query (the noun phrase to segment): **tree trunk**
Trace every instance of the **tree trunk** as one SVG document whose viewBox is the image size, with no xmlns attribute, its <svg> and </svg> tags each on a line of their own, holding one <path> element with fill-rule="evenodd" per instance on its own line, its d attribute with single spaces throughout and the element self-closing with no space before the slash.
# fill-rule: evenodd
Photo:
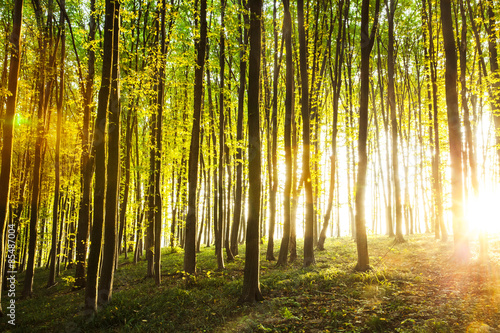
<svg viewBox="0 0 500 333">
<path fill-rule="evenodd" d="M 225 7 L 226 5 L 225 0 L 222 0 L 220 5 L 221 7 L 221 27 L 219 45 L 219 65 L 220 69 L 219 78 L 220 87 L 219 100 L 219 152 L 218 175 L 218 201 L 217 203 L 218 207 L 217 228 L 216 243 L 221 252 L 221 257 L 218 256 L 218 269 L 221 270 L 225 268 L 222 253 L 224 229 L 224 164 L 225 140 L 224 126 L 225 122 L 224 112 L 225 114 L 224 89 L 225 55 L 225 38 L 224 25 Z"/>
<path fill-rule="evenodd" d="M 48 32 L 52 17 L 48 14 L 48 22 L 45 28 L 43 22 L 43 10 L 39 2 L 35 1 L 35 14 L 40 32 L 39 43 L 40 47 L 39 52 L 39 75 L 37 84 L 39 92 L 38 96 L 37 135 L 35 146 L 35 154 L 33 174 L 33 184 L 31 202 L 29 230 L 29 240 L 28 259 L 23 289 L 22 293 L 22 297 L 30 297 L 32 294 L 35 260 L 35 256 L 37 240 L 37 228 L 39 205 L 39 200 L 41 184 L 41 170 L 43 157 L 42 154 L 42 149 L 45 133 L 45 123 L 46 105 L 48 98 L 46 93 L 50 93 L 50 89 L 46 89 L 46 54 L 48 47 Z"/>
<path fill-rule="evenodd" d="M 200 38 L 195 40 L 195 47 L 197 54 L 197 65 L 195 69 L 194 102 L 194 107 L 193 124 L 191 134 L 191 142 L 189 160 L 189 188 L 188 211 L 186 222 L 186 237 L 184 259 L 184 271 L 191 274 L 196 273 L 196 226 L 197 198 L 196 198 L 198 179 L 198 163 L 200 147 L 200 133 L 201 115 L 203 92 L 203 79 L 205 56 L 205 52 L 207 33 L 206 11 L 207 5 L 206 0 L 200 0 L 201 9 L 200 10 Z M 197 0 L 194 5 L 198 8 Z"/>
<path fill-rule="evenodd" d="M 106 172 L 105 139 L 108 107 L 111 87 L 111 79 L 113 60 L 113 33 L 115 9 L 114 11 L 115 2 L 110 0 L 106 0 L 106 5 L 104 35 L 103 62 L 101 84 L 98 97 L 97 114 L 95 122 L 94 138 L 95 174 L 94 201 L 93 219 L 90 249 L 88 260 L 87 280 L 85 294 L 85 309 L 89 315 L 97 311 L 98 291 L 98 277 L 101 254 L 101 248 L 103 228 L 103 224 L 105 216 L 104 205 L 104 198 L 106 191 Z"/>
<path fill-rule="evenodd" d="M 82 189 L 82 196 L 80 200 L 80 206 L 78 218 L 78 224 L 76 248 L 76 263 L 75 280 L 74 289 L 80 289 L 85 287 L 85 275 L 88 239 L 90 228 L 91 185 L 94 162 L 91 157 L 90 134 L 90 121 L 92 108 L 93 88 L 95 69 L 94 70 L 95 60 L 95 53 L 93 48 L 88 48 L 88 55 L 87 75 L 85 83 L 83 114 L 82 141 L 81 169 Z M 93 14 L 90 15 L 88 40 L 91 44 L 95 38 L 96 21 Z M 91 13 L 95 12 L 95 0 L 90 0 L 90 9 Z"/>
<path fill-rule="evenodd" d="M 463 206 L 462 153 L 461 127 L 458 106 L 457 81 L 457 59 L 450 0 L 441 0 L 440 3 L 443 32 L 443 38 L 446 60 L 445 82 L 446 86 L 446 98 L 448 122 L 451 168 L 451 182 L 452 204 L 451 208 L 453 220 L 453 226 L 455 249 L 455 256 L 457 260 L 462 261 L 468 260 L 470 256 L 470 252 L 467 234 L 466 222 L 463 216 Z"/>
<path fill-rule="evenodd" d="M 349 0 L 344 6 L 344 1 L 340 0 L 338 9 L 339 19 L 337 42 L 335 57 L 335 66 L 333 74 L 330 66 L 330 76 L 332 84 L 333 96 L 333 102 L 332 147 L 332 154 L 330 158 L 331 164 L 330 184 L 327 209 L 325 215 L 317 246 L 318 250 L 324 250 L 324 243 L 326 239 L 326 233 L 332 213 L 333 205 L 333 201 L 335 185 L 337 145 L 337 139 L 338 107 L 338 103 L 340 95 L 341 85 L 341 65 L 343 61 L 345 34 L 345 23 L 347 19 L 349 4 Z M 344 13 L 342 12 L 344 8 Z"/>
<path fill-rule="evenodd" d="M 260 289 L 260 246 L 259 223 L 260 215 L 261 157 L 260 120 L 259 104 L 260 96 L 259 96 L 261 44 L 261 24 L 262 4 L 262 0 L 249 0 L 250 18 L 250 25 L 249 38 L 250 42 L 249 65 L 248 104 L 248 159 L 249 181 L 249 199 L 246 244 L 244 276 L 242 294 L 239 300 L 241 302 L 251 302 L 262 301 L 263 299 Z"/>
<path fill-rule="evenodd" d="M 244 27 L 239 26 L 239 30 L 240 34 L 239 39 L 239 43 L 243 46 L 240 50 L 240 73 L 239 71 L 240 83 L 238 93 L 238 107 L 237 130 L 237 141 L 242 144 L 243 138 L 243 128 L 244 106 L 247 62 L 245 52 L 248 42 L 248 35 L 246 27 L 249 19 L 247 11 L 245 10 L 243 15 Z M 236 149 L 236 174 L 235 197 L 233 221 L 231 231 L 231 252 L 235 257 L 238 253 L 238 232 L 240 228 L 240 223 L 242 212 L 241 208 L 242 204 L 242 188 L 243 166 L 242 162 L 243 156 L 243 149 L 239 145 Z M 237 2 L 239 6 L 243 11 L 241 0 Z M 241 24 L 241 16 L 238 15 L 240 24 Z"/>
<path fill-rule="evenodd" d="M 396 230 L 395 243 L 401 243 L 405 242 L 402 230 L 402 214 L 401 191 L 399 172 L 398 138 L 398 125 L 396 113 L 395 88 L 394 85 L 394 66 L 396 60 L 394 54 L 394 16 L 396 8 L 396 3 L 394 0 L 390 0 L 387 10 L 388 18 L 388 24 L 389 28 L 388 33 L 388 56 L 387 60 L 388 72 L 388 101 L 391 117 L 392 149 L 392 170 L 394 186 L 394 194 L 396 213 Z"/>
<path fill-rule="evenodd" d="M 310 125 L 309 102 L 308 69 L 306 36 L 305 35 L 304 12 L 304 0 L 298 0 L 297 4 L 298 28 L 299 33 L 300 71 L 302 88 L 301 92 L 302 98 L 301 103 L 301 107 L 303 126 L 303 155 L 302 166 L 304 182 L 304 186 L 306 197 L 306 212 L 305 223 L 304 246 L 304 266 L 308 266 L 315 263 L 314 253 L 313 228 L 314 219 L 313 194 L 310 166 Z"/>
<path fill-rule="evenodd" d="M 57 231 L 59 214 L 60 194 L 60 151 L 61 137 L 62 117 L 64 93 L 64 72 L 65 50 L 65 37 L 64 18 L 61 13 L 60 22 L 62 31 L 61 40 L 61 67 L 60 71 L 59 94 L 57 102 L 57 123 L 56 136 L 55 165 L 55 175 L 54 194 L 53 209 L 52 224 L 51 251 L 49 276 L 47 284 L 48 287 L 55 285 L 56 269 L 56 259 L 58 255 L 57 248 Z M 61 8 L 65 8 L 65 0 L 61 0 Z"/>
<path fill-rule="evenodd" d="M 293 114 L 292 103 L 294 96 L 294 88 L 292 46 L 291 34 L 292 32 L 292 23 L 289 5 L 289 0 L 283 0 L 284 9 L 283 28 L 283 32 L 286 50 L 286 85 L 285 108 L 284 137 L 285 154 L 286 176 L 284 192 L 284 216 L 283 235 L 277 265 L 280 266 L 286 266 L 288 261 L 288 251 L 290 238 L 291 216 L 291 197 L 292 175 L 292 160 L 291 137 L 291 131 Z"/>
<path fill-rule="evenodd" d="M 120 153 L 121 125 L 120 84 L 120 73 L 119 68 L 120 64 L 119 51 L 120 19 L 120 4 L 117 0 L 114 7 L 113 48 L 111 89 L 110 91 L 108 111 L 108 136 L 107 167 L 105 209 L 104 241 L 102 259 L 101 277 L 99 283 L 99 292 L 98 302 L 105 305 L 111 301 L 113 285 L 117 247 L 117 242 L 118 212 L 121 158 Z"/>
<path fill-rule="evenodd" d="M 5 234 L 7 223 L 9 200 L 11 181 L 12 159 L 14 128 L 14 121 L 16 108 L 20 62 L 21 48 L 21 31 L 23 7 L 23 0 L 16 0 L 14 4 L 13 19 L 13 26 L 9 41 L 10 43 L 10 57 L 9 80 L 8 87 L 9 95 L 7 96 L 6 111 L 4 118 L 2 137 L 3 135 L 3 142 L 1 156 L 0 185 L 0 277 L 3 277 L 4 271 L 14 271 L 13 265 L 5 265 L 4 259 L 6 256 L 5 250 L 7 249 L 8 257 L 11 260 L 14 248 L 11 244 L 5 244 L 6 239 Z M 3 279 L 0 278 L 0 293 L 1 293 Z M 4 314 L 0 305 L 0 317 Z"/>
<path fill-rule="evenodd" d="M 356 186 L 356 214 L 355 219 L 358 260 L 355 270 L 360 271 L 366 271 L 370 269 L 368 251 L 366 231 L 365 206 L 365 194 L 367 167 L 368 162 L 367 149 L 368 117 L 369 81 L 370 69 L 369 67 L 371 50 L 373 46 L 375 33 L 377 28 L 379 8 L 380 1 L 376 0 L 374 21 L 370 35 L 368 30 L 369 26 L 369 14 L 370 0 L 362 0 L 361 23 L 361 37 L 360 41 L 361 53 L 361 66 L 360 79 L 361 83 L 360 94 L 359 119 L 358 156 L 359 156 L 358 171 Z"/>
</svg>

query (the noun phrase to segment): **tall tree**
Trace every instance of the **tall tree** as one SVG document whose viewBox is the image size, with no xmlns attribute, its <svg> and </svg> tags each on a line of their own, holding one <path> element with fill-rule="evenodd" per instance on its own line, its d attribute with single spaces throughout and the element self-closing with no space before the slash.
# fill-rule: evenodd
<svg viewBox="0 0 500 333">
<path fill-rule="evenodd" d="M 111 82 L 113 62 L 113 46 L 114 36 L 113 31 L 116 13 L 114 9 L 116 0 L 106 0 L 104 30 L 103 59 L 101 78 L 101 84 L 98 97 L 97 113 L 95 121 L 94 138 L 95 172 L 94 201 L 93 219 L 90 248 L 89 252 L 88 261 L 87 277 L 85 293 L 85 309 L 90 313 L 97 312 L 98 290 L 98 278 L 101 255 L 101 248 L 104 219 L 105 219 L 104 200 L 106 192 L 106 152 L 105 139 L 107 123 L 107 115 L 112 82 Z"/>
<path fill-rule="evenodd" d="M 394 69 L 396 58 L 394 54 L 394 16 L 396 9 L 396 0 L 390 0 L 387 6 L 388 24 L 388 51 L 387 63 L 388 87 L 387 91 L 388 95 L 388 101 L 390 112 L 392 140 L 391 139 L 392 147 L 392 168 L 394 187 L 394 194 L 396 213 L 396 230 L 395 243 L 401 243 L 405 241 L 403 236 L 402 227 L 402 214 L 401 191 L 399 172 L 398 138 L 398 126 L 396 108 L 395 87 L 394 78 L 395 76 Z"/>
<path fill-rule="evenodd" d="M 61 57 L 59 86 L 58 89 L 59 95 L 57 98 L 57 117 L 56 142 L 54 170 L 55 174 L 53 210 L 52 219 L 51 251 L 49 276 L 47 286 L 55 285 L 57 252 L 57 232 L 59 216 L 60 194 L 60 154 L 63 106 L 64 94 L 64 81 L 65 47 L 65 34 L 63 10 L 65 7 L 65 0 L 60 1 L 61 6 L 60 25 L 62 31 L 61 38 Z"/>
<path fill-rule="evenodd" d="M 261 188 L 261 149 L 260 126 L 260 114 L 259 110 L 260 98 L 259 86 L 260 80 L 261 46 L 261 26 L 262 4 L 262 0 L 249 0 L 250 20 L 249 41 L 250 39 L 248 94 L 248 166 L 249 174 L 248 213 L 246 243 L 244 277 L 242 293 L 240 298 L 240 302 L 254 302 L 263 300 L 260 288 L 260 237 L 259 231 Z"/>
<path fill-rule="evenodd" d="M 91 183 L 94 166 L 94 161 L 91 154 L 92 150 L 90 143 L 90 121 L 92 109 L 93 88 L 95 72 L 95 52 L 93 47 L 89 47 L 88 52 L 87 72 L 83 92 L 83 124 L 81 138 L 82 136 L 82 153 L 80 162 L 81 168 L 82 192 L 80 202 L 80 207 L 78 217 L 78 225 L 76 243 L 76 262 L 75 281 L 74 288 L 80 289 L 85 287 L 85 275 L 86 261 L 90 228 Z M 96 24 L 94 15 L 95 9 L 95 0 L 90 0 L 90 15 L 88 39 L 91 44 L 95 38 Z"/>
<path fill-rule="evenodd" d="M 243 129 L 244 107 L 247 62 L 246 49 L 248 42 L 248 32 L 246 27 L 248 24 L 248 12 L 246 9 L 246 0 L 243 5 L 241 0 L 238 1 L 240 9 L 243 13 L 243 20 L 244 24 L 241 24 L 241 15 L 239 15 L 239 42 L 241 46 L 239 55 L 240 57 L 240 70 L 239 74 L 240 82 L 238 91 L 237 128 L 237 136 L 238 146 L 236 149 L 236 173 L 235 196 L 233 220 L 231 231 L 231 251 L 233 255 L 238 255 L 238 232 L 240 229 L 240 224 L 242 209 L 242 189 L 243 167 L 243 148 L 241 147 L 243 139 Z"/>
<path fill-rule="evenodd" d="M 375 34 L 377 29 L 380 0 L 376 0 L 374 17 L 373 18 L 373 25 L 369 34 L 370 10 L 370 0 L 362 0 L 361 18 L 360 45 L 361 49 L 360 94 L 359 120 L 358 154 L 359 158 L 356 188 L 356 196 L 355 200 L 356 210 L 355 220 L 358 260 L 355 269 L 358 271 L 366 271 L 370 269 L 369 262 L 367 238 L 366 232 L 365 203 L 366 181 L 368 159 L 367 152 L 368 112 L 369 93 L 370 55 L 374 42 Z"/>
<path fill-rule="evenodd" d="M 5 250 L 13 248 L 5 245 L 5 233 L 8 220 L 8 214 L 12 167 L 12 156 L 14 136 L 14 123 L 17 99 L 19 71 L 22 40 L 21 30 L 23 11 L 23 0 L 16 0 L 14 4 L 13 19 L 13 27 L 9 38 L 10 54 L 9 80 L 8 85 L 9 96 L 7 96 L 6 111 L 3 124 L 3 137 L 1 157 L 0 184 L 0 291 L 3 291 L 2 286 L 5 267 Z M 3 311 L 0 303 L 0 316 L 3 316 Z"/>
<path fill-rule="evenodd" d="M 105 210 L 104 229 L 104 241 L 102 259 L 101 277 L 99 283 L 99 297 L 98 302 L 104 305 L 111 301 L 113 285 L 117 247 L 117 243 L 118 211 L 121 157 L 120 152 L 121 126 L 120 81 L 119 34 L 120 36 L 120 1 L 115 1 L 114 11 L 112 68 L 111 87 L 109 99 L 108 114 L 107 164 Z"/>
<path fill-rule="evenodd" d="M 48 77 L 47 73 L 52 74 L 51 70 L 54 66 L 55 56 L 49 58 L 49 62 L 47 65 L 47 53 L 52 45 L 52 33 L 51 35 L 53 12 L 53 2 L 49 1 L 48 5 L 47 21 L 44 25 L 44 14 L 45 10 L 39 1 L 35 0 L 33 3 L 37 25 L 39 30 L 38 45 L 39 49 L 37 91 L 38 89 L 37 114 L 37 133 L 35 147 L 35 155 L 33 169 L 33 181 L 30 208 L 29 241 L 28 258 L 24 283 L 22 294 L 23 297 L 30 297 L 32 293 L 34 273 L 35 257 L 37 242 L 37 229 L 40 204 L 41 174 L 43 155 L 42 151 L 46 128 L 45 124 L 46 120 L 46 112 L 50 98 L 49 97 L 51 90 L 52 78 Z"/>
<path fill-rule="evenodd" d="M 292 24 L 290 10 L 289 0 L 283 0 L 284 11 L 283 26 L 283 35 L 285 41 L 286 59 L 286 80 L 285 111 L 284 134 L 285 163 L 286 167 L 286 178 L 285 182 L 283 207 L 284 211 L 284 218 L 283 233 L 277 265 L 282 266 L 286 266 L 288 261 L 288 251 L 290 238 L 291 216 L 291 197 L 292 175 L 292 159 L 291 138 L 292 116 L 293 118 L 292 100 L 294 97 L 293 65 L 292 42 Z"/>
<path fill-rule="evenodd" d="M 308 266 L 315 263 L 314 252 L 313 227 L 314 229 L 314 213 L 313 198 L 312 179 L 310 167 L 310 124 L 309 101 L 308 68 L 308 57 L 304 17 L 304 0 L 297 0 L 297 7 L 298 24 L 299 40 L 300 66 L 301 88 L 301 97 L 302 95 L 301 105 L 303 132 L 303 154 L 302 165 L 304 184 L 306 199 L 306 209 L 304 241 L 304 266 Z"/>
<path fill-rule="evenodd" d="M 446 70 L 445 75 L 446 99 L 450 152 L 451 168 L 451 190 L 452 204 L 451 208 L 453 220 L 453 228 L 455 248 L 455 258 L 460 261 L 466 260 L 470 257 L 470 252 L 466 228 L 466 222 L 463 215 L 463 190 L 462 167 L 462 148 L 461 127 L 458 104 L 457 81 L 457 57 L 450 0 L 441 0 L 440 2 L 443 39 L 446 59 L 445 66 Z"/>
<path fill-rule="evenodd" d="M 330 67 L 330 76 L 332 84 L 333 109 L 332 138 L 332 154 L 330 158 L 331 163 L 330 184 L 328 199 L 328 203 L 324 219 L 317 246 L 319 250 L 324 250 L 324 243 L 326 239 L 326 233 L 332 213 L 334 192 L 337 157 L 337 136 L 338 130 L 337 126 L 338 122 L 338 104 L 340 96 L 341 86 L 342 70 L 341 65 L 343 62 L 345 39 L 345 28 L 347 19 L 349 4 L 349 0 L 344 4 L 344 0 L 340 0 L 338 10 L 338 14 L 339 14 L 337 42 L 334 61 L 334 70 Z"/>
<path fill-rule="evenodd" d="M 206 0 L 200 0 L 200 20 L 199 25 L 200 33 L 200 37 L 195 40 L 195 47 L 197 55 L 197 65 L 195 69 L 194 102 L 193 124 L 191 134 L 191 142 L 189 160 L 189 181 L 188 213 L 186 219 L 186 235 L 184 259 L 184 271 L 192 274 L 196 272 L 196 239 L 197 195 L 198 173 L 198 165 L 200 146 L 200 131 L 203 90 L 203 78 L 205 58 L 205 53 L 207 33 L 207 26 L 206 15 L 207 5 Z M 195 6 L 198 11 L 198 1 L 195 1 Z M 199 22 L 196 22 L 197 27 Z"/>
</svg>

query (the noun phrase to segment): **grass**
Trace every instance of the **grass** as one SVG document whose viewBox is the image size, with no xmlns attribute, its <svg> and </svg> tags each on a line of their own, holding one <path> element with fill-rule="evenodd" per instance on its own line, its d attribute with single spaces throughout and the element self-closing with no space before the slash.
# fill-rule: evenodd
<svg viewBox="0 0 500 333">
<path fill-rule="evenodd" d="M 162 252 L 162 283 L 158 288 L 152 279 L 145 279 L 146 262 L 133 263 L 122 257 L 115 276 L 112 302 L 90 320 L 82 314 L 83 290 L 72 291 L 72 271 L 63 271 L 57 285 L 48 289 L 44 288 L 49 274 L 45 269 L 37 269 L 35 276 L 33 298 L 16 301 L 16 327 L 8 325 L 6 316 L 0 320 L 0 331 L 13 332 L 342 332 L 491 332 L 500 328 L 500 297 L 499 240 L 490 240 L 490 259 L 483 263 L 474 257 L 466 264 L 452 262 L 453 242 L 436 242 L 432 235 L 409 236 L 406 243 L 393 246 L 392 240 L 382 236 L 369 236 L 370 261 L 374 270 L 366 273 L 353 272 L 356 261 L 356 246 L 350 238 L 327 239 L 325 251 L 315 251 L 316 265 L 305 269 L 300 259 L 286 267 L 276 268 L 274 262 L 265 261 L 265 246 L 261 246 L 261 287 L 265 300 L 257 305 L 238 305 L 237 301 L 241 291 L 244 261 L 241 255 L 233 262 L 227 263 L 224 271 L 218 273 L 213 248 L 203 248 L 198 257 L 198 274 L 188 280 L 182 273 L 183 250 L 165 248 Z M 24 275 L 19 273 L 17 289 L 20 295 Z M 5 293 L 1 300 L 5 310 L 7 298 Z M 301 242 L 297 253 L 302 254 Z"/>
</svg>

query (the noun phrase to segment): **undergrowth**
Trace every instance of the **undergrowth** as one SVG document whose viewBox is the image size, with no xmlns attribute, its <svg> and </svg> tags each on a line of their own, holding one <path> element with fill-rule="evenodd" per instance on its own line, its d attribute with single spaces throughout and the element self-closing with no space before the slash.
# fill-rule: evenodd
<svg viewBox="0 0 500 333">
<path fill-rule="evenodd" d="M 325 251 L 315 251 L 316 264 L 305 269 L 300 259 L 284 267 L 276 267 L 275 262 L 265 261 L 265 243 L 261 248 L 261 287 L 265 300 L 255 305 L 238 304 L 243 279 L 244 245 L 239 250 L 243 255 L 237 256 L 233 262 L 226 262 L 226 270 L 218 271 L 213 247 L 203 247 L 197 258 L 198 273 L 191 277 L 182 273 L 183 251 L 177 248 L 162 249 L 162 283 L 158 288 L 152 279 L 145 278 L 146 260 L 135 264 L 121 255 L 115 277 L 112 301 L 91 318 L 82 311 L 84 290 L 72 291 L 74 270 L 62 271 L 57 285 L 49 289 L 45 287 L 49 272 L 43 268 L 35 270 L 34 297 L 24 300 L 16 299 L 16 326 L 8 325 L 6 316 L 0 320 L 0 331 L 15 332 L 341 332 L 477 332 L 498 330 L 500 321 L 500 292 L 498 259 L 493 255 L 486 264 L 473 257 L 468 264 L 455 264 L 450 259 L 454 244 L 438 242 L 430 235 L 409 236 L 406 243 L 393 245 L 391 239 L 381 236 L 369 237 L 371 271 L 364 273 L 353 272 L 356 261 L 356 246 L 350 238 L 327 239 Z M 500 242 L 493 240 L 490 244 L 490 253 L 498 253 Z M 21 291 L 24 275 L 17 274 L 17 295 Z M 5 294 L 2 299 L 4 310 L 8 303 Z M 300 241 L 297 253 L 302 253 Z"/>
</svg>

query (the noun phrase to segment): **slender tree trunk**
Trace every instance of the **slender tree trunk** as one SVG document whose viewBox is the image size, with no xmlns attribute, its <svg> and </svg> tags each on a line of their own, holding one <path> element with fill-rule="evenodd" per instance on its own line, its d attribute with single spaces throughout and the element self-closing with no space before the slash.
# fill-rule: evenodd
<svg viewBox="0 0 500 333">
<path fill-rule="evenodd" d="M 248 97 L 248 152 L 249 198 L 244 275 L 242 294 L 239 300 L 241 302 L 251 302 L 262 301 L 263 299 L 260 289 L 260 248 L 259 221 L 260 217 L 261 157 L 260 118 L 259 106 L 260 98 L 259 94 L 261 51 L 261 24 L 262 4 L 262 0 L 249 0 L 250 20 L 249 41 L 250 39 Z"/>
<path fill-rule="evenodd" d="M 76 248 L 76 263 L 75 280 L 74 289 L 80 289 L 85 287 L 85 275 L 88 240 L 90 229 L 91 184 L 94 165 L 94 161 L 91 157 L 90 134 L 90 121 L 92 108 L 93 88 L 95 69 L 94 70 L 95 60 L 95 52 L 91 46 L 88 50 L 87 76 L 85 83 L 83 114 L 82 141 L 81 169 L 82 189 L 82 196 L 80 200 L 80 206 L 78 218 L 78 224 Z M 93 13 L 90 17 L 88 39 L 90 43 L 95 39 L 96 22 Z M 91 13 L 95 12 L 95 0 L 90 0 L 90 7 Z"/>
<path fill-rule="evenodd" d="M 111 86 L 111 79 L 113 63 L 113 30 L 114 26 L 115 4 L 112 0 L 106 0 L 105 24 L 104 33 L 103 64 L 102 71 L 101 86 L 99 92 L 94 134 L 95 176 L 93 219 L 90 250 L 88 260 L 87 280 L 85 294 L 85 308 L 89 315 L 97 311 L 98 291 L 98 278 L 101 255 L 101 248 L 103 229 L 103 225 L 105 217 L 104 204 L 104 199 L 106 191 L 106 173 L 105 140 L 107 116 Z M 116 244 L 112 243 L 113 249 Z M 114 266 L 114 262 L 110 263 Z"/>
<path fill-rule="evenodd" d="M 355 269 L 358 271 L 366 271 L 370 269 L 369 262 L 367 238 L 366 234 L 365 203 L 365 189 L 368 159 L 367 152 L 368 116 L 369 80 L 370 70 L 369 66 L 371 49 L 374 43 L 374 38 L 377 27 L 380 1 L 376 0 L 374 21 L 370 35 L 368 30 L 369 26 L 369 12 L 370 0 L 362 0 L 361 23 L 361 37 L 360 41 L 361 53 L 361 71 L 360 76 L 361 86 L 360 91 L 359 124 L 358 153 L 359 158 L 358 171 L 356 186 L 356 214 L 355 218 L 358 261 Z"/>
<path fill-rule="evenodd" d="M 398 138 L 398 125 L 396 112 L 396 108 L 394 80 L 395 73 L 394 72 L 395 59 L 394 52 L 394 16 L 396 8 L 396 3 L 394 0 L 390 0 L 387 10 L 389 30 L 388 49 L 388 56 L 387 60 L 388 64 L 388 101 L 391 117 L 392 149 L 392 170 L 394 186 L 394 194 L 396 213 L 396 231 L 395 242 L 400 243 L 405 242 L 402 230 L 402 214 L 401 191 L 399 172 Z"/>
<path fill-rule="evenodd" d="M 333 102 L 332 147 L 332 154 L 330 158 L 331 165 L 330 184 L 327 209 L 325 215 L 317 246 L 318 250 L 324 250 L 324 243 L 326 239 L 326 233 L 332 213 L 335 184 L 337 153 L 337 134 L 338 130 L 337 126 L 338 120 L 338 104 L 341 86 L 341 65 L 343 62 L 345 31 L 345 24 L 348 13 L 349 1 L 344 5 L 344 0 L 341 0 L 338 7 L 339 19 L 337 42 L 335 57 L 335 63 L 334 73 L 332 73 L 330 66 L 330 76 L 332 84 L 333 96 Z"/>
<path fill-rule="evenodd" d="M 450 0 L 440 0 L 441 18 L 443 29 L 443 40 L 445 49 L 446 63 L 445 81 L 446 87 L 446 98 L 448 122 L 451 168 L 452 207 L 451 208 L 453 220 L 453 228 L 455 248 L 455 256 L 457 260 L 462 261 L 467 260 L 470 256 L 470 252 L 467 234 L 466 222 L 463 216 L 463 190 L 462 167 L 462 153 L 461 127 L 458 106 L 457 81 L 457 59 Z"/>
<path fill-rule="evenodd" d="M 302 166 L 306 199 L 306 212 L 305 223 L 304 246 L 304 266 L 308 266 L 315 263 L 314 253 L 313 228 L 314 219 L 313 194 L 310 167 L 310 125 L 309 102 L 308 70 L 307 57 L 307 48 L 305 32 L 304 15 L 304 0 L 298 0 L 297 4 L 298 26 L 299 33 L 300 71 L 302 88 L 301 93 L 302 97 L 301 104 L 303 127 L 303 155 Z"/>
<path fill-rule="evenodd" d="M 46 93 L 51 92 L 46 87 L 46 54 L 48 47 L 48 31 L 50 28 L 50 22 L 52 18 L 49 16 L 47 24 L 43 29 L 43 10 L 38 0 L 35 3 L 35 13 L 38 27 L 44 31 L 40 31 L 39 44 L 39 73 L 38 84 L 39 95 L 38 93 L 37 136 L 35 146 L 35 154 L 33 174 L 33 184 L 31 202 L 29 230 L 29 242 L 28 259 L 22 295 L 24 298 L 32 295 L 33 280 L 34 276 L 35 256 L 37 240 L 37 231 L 39 204 L 39 199 L 41 183 L 41 172 L 43 156 L 42 155 L 42 149 L 45 133 L 45 107 L 48 97 Z"/>
<path fill-rule="evenodd" d="M 120 150 L 121 128 L 120 81 L 120 72 L 119 67 L 120 63 L 119 52 L 120 18 L 120 3 L 116 0 L 114 7 L 113 47 L 112 70 L 111 86 L 108 110 L 108 139 L 106 187 L 104 231 L 104 241 L 102 259 L 101 277 L 99 283 L 99 291 L 98 302 L 104 305 L 111 301 L 113 285 L 117 247 L 118 208 L 120 187 L 120 169 L 121 161 Z"/>
<path fill-rule="evenodd" d="M 237 142 L 243 142 L 243 136 L 244 103 L 246 79 L 246 73 L 247 63 L 245 51 L 248 44 L 248 35 L 246 27 L 249 19 L 246 9 L 243 15 L 245 25 L 243 27 L 239 26 L 239 34 L 240 32 L 239 42 L 242 46 L 240 50 L 240 73 L 239 71 L 240 83 L 238 93 L 238 107 L 237 130 Z M 231 252 L 235 257 L 238 253 L 238 232 L 240 228 L 240 223 L 242 212 L 241 208 L 242 204 L 242 188 L 243 166 L 242 162 L 243 156 L 243 149 L 239 145 L 236 149 L 236 174 L 235 197 L 233 221 L 231 231 Z M 238 0 L 238 4 L 241 9 L 242 10 L 246 8 L 246 1 L 242 6 L 242 1 Z M 240 24 L 242 16 L 238 15 Z"/>
<path fill-rule="evenodd" d="M 47 286 L 49 287 L 55 285 L 56 269 L 56 259 L 58 255 L 57 248 L 57 231 L 59 214 L 60 194 L 60 153 L 61 137 L 62 117 L 64 93 L 64 74 L 65 52 L 65 38 L 64 19 L 61 13 L 60 22 L 62 31 L 61 42 L 61 61 L 59 93 L 57 104 L 57 123 L 56 136 L 55 165 L 55 174 L 54 195 L 52 223 L 51 251 L 49 276 Z M 61 7 L 65 9 L 65 0 L 61 0 Z"/>
<path fill-rule="evenodd" d="M 219 81 L 220 85 L 219 102 L 219 154 L 218 177 L 218 213 L 217 224 L 216 247 L 221 251 L 221 255 L 217 257 L 218 261 L 218 270 L 225 269 L 222 253 L 224 229 L 223 231 L 224 223 L 224 162 L 225 140 L 224 123 L 225 125 L 224 109 L 225 105 L 224 98 L 224 83 L 225 61 L 225 37 L 224 26 L 225 8 L 226 4 L 225 0 L 221 0 L 221 27 L 219 45 L 219 52 L 220 50 L 219 59 L 220 74 Z"/>
<path fill-rule="evenodd" d="M 9 41 L 10 43 L 10 56 L 9 79 L 8 87 L 9 95 L 7 96 L 6 111 L 4 118 L 2 135 L 3 137 L 1 157 L 0 184 L 0 293 L 1 295 L 4 271 L 13 271 L 14 266 L 9 263 L 6 266 L 4 259 L 6 255 L 5 251 L 7 250 L 7 258 L 11 259 L 15 247 L 10 244 L 5 244 L 6 239 L 5 235 L 7 224 L 9 201 L 11 182 L 12 158 L 14 131 L 14 121 L 16 108 L 21 49 L 21 31 L 23 8 L 23 0 L 16 0 L 14 4 L 13 21 L 13 26 Z M 0 316 L 3 316 L 2 308 L 0 303 Z"/>
<path fill-rule="evenodd" d="M 286 50 L 286 85 L 285 108 L 284 137 L 285 154 L 286 176 L 284 192 L 284 216 L 283 235 L 277 265 L 280 266 L 286 266 L 288 261 L 288 251 L 290 239 L 291 219 L 291 198 L 292 176 L 292 160 L 291 137 L 292 120 L 293 116 L 292 101 L 294 97 L 294 88 L 292 46 L 291 34 L 292 32 L 292 23 L 289 5 L 289 0 L 283 0 L 284 9 L 283 28 L 283 32 Z"/>
<path fill-rule="evenodd" d="M 186 222 L 186 237 L 184 259 L 184 271 L 191 274 L 196 273 L 196 228 L 197 196 L 196 198 L 198 179 L 198 163 L 200 147 L 200 128 L 202 113 L 203 79 L 205 56 L 205 52 L 207 33 L 206 11 L 207 5 L 206 0 L 200 0 L 200 22 L 199 26 L 200 32 L 200 38 L 195 40 L 195 47 L 197 54 L 197 65 L 195 69 L 194 104 L 194 110 L 189 162 L 189 188 L 188 211 Z M 195 2 L 196 10 L 198 7 L 198 1 Z"/>
</svg>

